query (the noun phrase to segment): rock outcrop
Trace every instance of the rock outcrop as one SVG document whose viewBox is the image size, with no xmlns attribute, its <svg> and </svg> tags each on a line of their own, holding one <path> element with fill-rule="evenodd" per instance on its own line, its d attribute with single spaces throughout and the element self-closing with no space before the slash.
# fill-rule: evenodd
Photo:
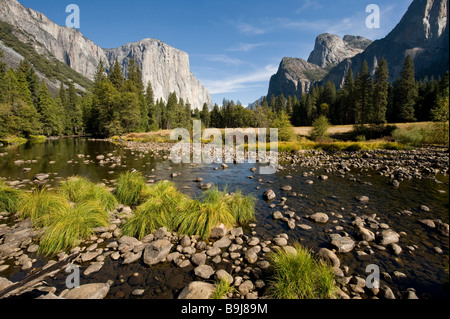
<svg viewBox="0 0 450 319">
<path fill-rule="evenodd" d="M 342 85 L 350 67 L 355 75 L 359 71 L 364 60 L 366 60 L 372 73 L 377 66 L 378 61 L 384 58 L 388 61 L 390 82 L 395 81 L 400 75 L 405 58 L 408 54 L 414 59 L 416 74 L 417 79 L 434 76 L 436 78 L 444 74 L 449 68 L 449 35 L 448 16 L 449 0 L 414 0 L 401 20 L 397 25 L 385 38 L 375 41 L 362 53 L 343 61 L 337 66 L 323 79 L 322 83 L 331 80 L 338 88 Z"/>
<path fill-rule="evenodd" d="M 126 74 L 129 59 L 133 58 L 142 69 L 144 86 L 150 81 L 154 90 L 155 98 L 167 101 L 169 93 L 175 92 L 179 98 L 183 98 L 185 102 L 189 101 L 193 108 L 201 108 L 205 102 L 212 107 L 212 100 L 208 91 L 195 77 L 190 70 L 188 54 L 172 47 L 160 41 L 152 39 L 145 39 L 139 42 L 127 44 L 117 49 L 104 49 L 98 46 L 92 41 L 83 36 L 78 30 L 57 25 L 43 14 L 23 6 L 15 0 L 0 0 L 0 20 L 9 24 L 14 27 L 16 35 L 22 42 L 31 43 L 38 54 L 54 58 L 68 65 L 74 70 L 89 79 L 93 80 L 99 62 L 104 61 L 108 69 L 118 58 Z"/>
<path fill-rule="evenodd" d="M 359 72 L 364 60 L 368 63 L 372 75 L 374 73 L 379 61 L 384 58 L 388 61 L 389 69 L 389 79 L 392 83 L 399 77 L 406 56 L 410 55 L 414 60 L 417 80 L 432 76 L 436 78 L 444 74 L 449 68 L 449 33 L 448 18 L 449 0 L 414 0 L 399 23 L 385 38 L 372 42 L 362 37 L 346 35 L 343 39 L 335 35 L 323 33 L 317 37 L 314 50 L 310 54 L 308 61 L 294 58 L 284 58 L 277 73 L 271 78 L 268 96 L 282 94 L 286 96 L 293 95 L 300 97 L 302 93 L 309 91 L 314 84 L 324 84 L 328 81 L 333 82 L 337 88 L 341 87 L 351 67 L 355 75 Z"/>
<path fill-rule="evenodd" d="M 308 62 L 323 67 L 327 67 L 332 66 L 348 58 L 350 58 L 364 51 L 372 42 L 372 41 L 360 36 L 345 35 L 342 39 L 339 36 L 327 33 L 319 35 L 316 39 L 315 46 L 308 59 Z"/>
<path fill-rule="evenodd" d="M 326 33 L 319 35 L 316 39 L 316 44 L 307 61 L 300 58 L 283 58 L 277 73 L 271 78 L 269 87 L 268 98 L 272 95 L 277 96 L 283 93 L 286 97 L 291 95 L 299 98 L 303 93 L 308 92 L 314 84 L 322 80 L 328 73 L 331 68 L 340 62 L 361 52 L 372 42 L 362 37 L 347 35 L 342 39 L 339 36 Z"/>
<path fill-rule="evenodd" d="M 299 97 L 304 93 L 309 91 L 314 83 L 321 80 L 327 73 L 325 69 L 311 63 L 309 63 L 303 59 L 299 58 L 293 58 L 285 57 L 281 62 L 277 73 L 271 77 L 269 86 L 268 97 L 277 96 L 283 93 L 285 97 L 290 96 L 295 96 Z"/>
</svg>

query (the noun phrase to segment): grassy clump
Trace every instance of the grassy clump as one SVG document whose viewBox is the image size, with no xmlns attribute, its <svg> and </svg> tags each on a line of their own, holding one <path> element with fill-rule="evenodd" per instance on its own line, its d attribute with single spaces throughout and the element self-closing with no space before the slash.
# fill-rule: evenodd
<svg viewBox="0 0 450 319">
<path fill-rule="evenodd" d="M 189 203 L 182 212 L 175 217 L 175 223 L 180 233 L 191 235 L 197 235 L 204 239 L 210 236 L 211 229 L 220 224 L 224 224 L 228 229 L 237 225 L 242 225 L 254 220 L 254 207 L 255 199 L 251 196 L 244 197 L 240 191 L 232 195 L 228 195 L 226 189 L 221 191 L 215 186 L 204 193 L 200 200 L 194 200 Z"/>
<path fill-rule="evenodd" d="M 235 220 L 237 224 L 242 225 L 248 224 L 250 222 L 255 220 L 255 208 L 256 198 L 249 195 L 245 197 L 239 189 L 233 195 L 225 197 L 225 200 L 230 209 Z"/>
<path fill-rule="evenodd" d="M 93 228 L 107 226 L 109 222 L 109 218 L 97 201 L 87 201 L 76 205 L 69 210 L 62 214 L 58 214 L 52 218 L 47 227 L 44 227 L 40 242 L 39 252 L 48 255 L 54 254 L 63 251 L 69 250 L 77 246 L 83 240 L 84 240 L 93 234 Z"/>
<path fill-rule="evenodd" d="M 25 193 L 19 207 L 21 213 L 21 217 L 25 219 L 30 217 L 35 227 L 44 227 L 51 223 L 53 219 L 65 214 L 70 210 L 70 204 L 65 196 L 49 191 L 46 187 L 36 190 L 31 193 Z"/>
<path fill-rule="evenodd" d="M 135 214 L 125 223 L 122 229 L 122 234 L 129 236 L 135 236 L 140 239 L 141 239 L 153 231 L 162 227 L 166 227 L 171 230 L 175 229 L 174 217 L 182 211 L 189 200 L 187 197 L 176 189 L 173 183 L 161 181 L 154 185 L 146 187 L 143 192 L 149 199 L 145 202 L 137 207 Z"/>
<path fill-rule="evenodd" d="M 224 299 L 227 294 L 235 291 L 235 290 L 231 284 L 226 279 L 222 278 L 221 280 L 216 283 L 215 287 L 216 287 L 211 297 L 211 299 L 215 299 L 217 300 Z"/>
<path fill-rule="evenodd" d="M 102 209 L 106 212 L 112 211 L 116 207 L 118 203 L 116 199 L 112 193 L 108 191 L 104 186 L 97 185 L 86 179 L 78 176 L 74 176 L 69 178 L 61 184 L 60 192 L 65 196 L 71 201 L 77 204 L 82 203 L 88 201 L 93 201 L 98 202 Z"/>
<path fill-rule="evenodd" d="M 284 249 L 280 249 L 270 254 L 270 261 L 274 269 L 274 274 L 267 291 L 268 295 L 274 299 L 329 299 L 334 297 L 335 288 L 334 275 L 332 268 L 324 262 L 315 258 L 310 252 L 299 244 L 295 244 L 296 254 L 288 253 Z"/>
<path fill-rule="evenodd" d="M 140 192 L 147 200 L 138 206 L 133 216 L 129 218 L 122 228 L 122 234 L 129 236 L 135 236 L 141 239 L 153 231 L 162 227 L 165 227 L 173 231 L 177 231 L 181 234 L 193 235 L 197 235 L 204 239 L 210 236 L 211 229 L 220 224 L 224 224 L 228 228 L 245 224 L 255 219 L 255 198 L 251 196 L 245 196 L 239 191 L 232 195 L 228 195 L 226 190 L 222 191 L 215 187 L 204 193 L 202 197 L 194 200 L 184 195 L 176 189 L 173 183 L 161 181 L 151 186 L 144 187 Z"/>
<path fill-rule="evenodd" d="M 14 189 L 9 187 L 1 181 L 0 182 L 0 210 L 1 212 L 5 211 L 9 213 L 15 213 L 17 212 L 19 203 L 21 199 L 22 193 L 21 191 Z"/>
<path fill-rule="evenodd" d="M 131 206 L 137 206 L 144 202 L 149 192 L 144 192 L 147 186 L 143 176 L 141 173 L 136 171 L 137 172 L 128 172 L 121 175 L 117 181 L 117 185 L 115 193 L 116 198 L 121 204 Z"/>
</svg>

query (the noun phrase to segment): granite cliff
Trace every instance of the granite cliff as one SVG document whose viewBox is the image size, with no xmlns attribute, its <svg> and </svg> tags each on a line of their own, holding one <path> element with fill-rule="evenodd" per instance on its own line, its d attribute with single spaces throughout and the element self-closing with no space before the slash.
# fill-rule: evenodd
<svg viewBox="0 0 450 319">
<path fill-rule="evenodd" d="M 136 43 L 130 43 L 115 49 L 103 49 L 87 38 L 78 30 L 60 26 L 54 23 L 43 14 L 23 6 L 17 0 L 0 0 L 0 21 L 12 26 L 14 34 L 19 40 L 32 46 L 37 53 L 48 58 L 53 58 L 65 64 L 88 79 L 93 80 L 98 63 L 103 59 L 108 69 L 117 58 L 123 67 L 123 71 L 126 75 L 129 58 L 133 58 L 142 69 L 144 85 L 151 81 L 155 94 L 155 98 L 162 98 L 167 101 L 169 93 L 173 92 L 196 108 L 201 108 L 204 102 L 212 106 L 212 100 L 208 91 L 195 77 L 190 70 L 189 57 L 187 53 L 176 49 L 160 41 L 152 39 L 145 39 Z M 3 49 L 10 58 L 14 60 L 12 56 L 13 52 Z"/>
</svg>

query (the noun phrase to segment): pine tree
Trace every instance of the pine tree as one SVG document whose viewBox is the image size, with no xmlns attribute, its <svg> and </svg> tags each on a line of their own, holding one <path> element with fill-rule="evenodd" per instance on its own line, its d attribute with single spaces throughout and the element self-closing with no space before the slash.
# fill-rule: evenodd
<svg viewBox="0 0 450 319">
<path fill-rule="evenodd" d="M 414 63 L 410 55 L 408 55 L 405 60 L 404 63 L 400 78 L 396 87 L 397 99 L 396 97 L 397 105 L 397 111 L 398 121 L 403 122 L 410 122 L 416 120 L 415 115 L 415 111 L 414 107 L 418 96 L 418 90 L 417 85 L 415 80 L 415 76 Z"/>
<path fill-rule="evenodd" d="M 367 62 L 364 60 L 360 71 L 357 76 L 357 79 L 355 85 L 355 90 L 356 96 L 355 123 L 362 125 L 368 123 L 369 116 L 371 104 L 372 83 Z"/>
<path fill-rule="evenodd" d="M 122 90 L 125 83 L 125 78 L 122 71 L 121 67 L 117 59 L 117 57 L 115 61 L 115 62 L 109 74 L 108 78 L 118 91 Z"/>
<path fill-rule="evenodd" d="M 200 114 L 201 118 L 201 120 L 205 128 L 211 127 L 210 126 L 210 114 L 209 109 L 206 103 L 204 103 L 203 106 L 202 110 Z"/>
<path fill-rule="evenodd" d="M 0 50 L 0 103 L 4 101 L 5 90 L 4 83 L 4 78 L 6 71 L 6 65 L 2 60 L 3 55 L 3 51 Z"/>
<path fill-rule="evenodd" d="M 83 129 L 83 122 L 81 109 L 78 103 L 78 95 L 74 85 L 72 82 L 70 82 L 67 91 L 65 108 L 64 108 L 66 116 L 65 125 L 65 133 L 69 135 L 77 135 L 82 133 Z"/>
<path fill-rule="evenodd" d="M 376 71 L 375 78 L 373 97 L 373 106 L 371 114 L 371 123 L 382 124 L 386 122 L 386 113 L 388 101 L 389 73 L 388 65 L 386 60 L 382 59 L 379 63 Z"/>
<path fill-rule="evenodd" d="M 61 133 L 63 124 L 59 116 L 58 111 L 57 105 L 51 95 L 44 80 L 40 87 L 39 92 L 37 98 L 37 110 L 39 114 L 39 118 L 42 125 L 42 133 L 46 136 L 55 136 Z"/>
<path fill-rule="evenodd" d="M 346 77 L 344 84 L 343 89 L 345 93 L 343 102 L 345 105 L 344 116 L 345 120 L 343 124 L 355 124 L 356 114 L 355 86 L 354 75 L 352 69 L 350 68 Z"/>
</svg>

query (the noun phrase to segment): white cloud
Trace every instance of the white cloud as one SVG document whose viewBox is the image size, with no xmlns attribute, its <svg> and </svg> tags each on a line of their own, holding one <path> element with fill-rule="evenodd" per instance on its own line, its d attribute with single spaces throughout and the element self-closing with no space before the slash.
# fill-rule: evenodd
<svg viewBox="0 0 450 319">
<path fill-rule="evenodd" d="M 227 51 L 242 52 L 248 52 L 256 48 L 267 45 L 269 43 L 265 42 L 263 43 L 240 43 L 228 49 L 227 50 Z"/>
<path fill-rule="evenodd" d="M 312 10 L 310 9 L 316 10 L 320 9 L 324 6 L 317 1 L 313 0 L 305 0 L 302 5 L 302 6 L 297 9 L 296 12 L 297 14 L 302 13 L 307 10 Z"/>
<path fill-rule="evenodd" d="M 275 65 L 266 65 L 262 70 L 258 70 L 254 72 L 245 74 L 238 75 L 234 75 L 230 77 L 218 80 L 212 80 L 202 79 L 201 81 L 207 88 L 211 94 L 218 94 L 234 92 L 242 91 L 249 88 L 254 87 L 257 83 L 261 82 L 265 82 L 269 81 L 271 76 L 277 72 L 278 67 Z"/>
<path fill-rule="evenodd" d="M 229 65 L 239 65 L 243 63 L 243 61 L 239 59 L 229 57 L 225 55 L 221 54 L 213 55 L 215 54 L 211 55 L 203 55 L 204 58 L 208 61 L 212 62 L 216 62 L 223 63 Z"/>
<path fill-rule="evenodd" d="M 239 32 L 244 34 L 251 35 L 259 35 L 264 34 L 268 31 L 267 30 L 261 27 L 257 27 L 248 23 L 244 22 L 241 22 L 236 25 L 236 26 Z"/>
</svg>

